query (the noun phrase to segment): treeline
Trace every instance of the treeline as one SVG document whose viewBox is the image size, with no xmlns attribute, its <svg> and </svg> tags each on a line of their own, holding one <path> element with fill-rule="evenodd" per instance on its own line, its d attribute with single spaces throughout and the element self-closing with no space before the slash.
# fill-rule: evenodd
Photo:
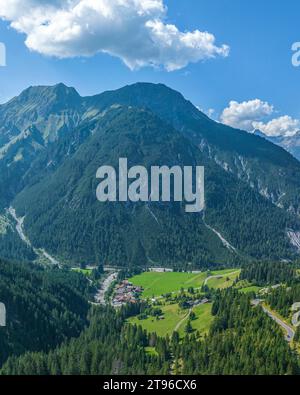
<svg viewBox="0 0 300 395">
<path fill-rule="evenodd" d="M 27 353 L 20 357 L 11 357 L 0 371 L 1 375 L 26 375 L 31 374 L 42 375 L 76 375 L 135 374 L 152 375 L 157 374 L 232 375 L 237 374 L 250 375 L 259 374 L 276 375 L 299 374 L 298 359 L 289 347 L 276 323 L 264 314 L 260 308 L 251 306 L 251 297 L 231 289 L 217 292 L 212 310 L 215 318 L 209 333 L 204 339 L 199 338 L 197 332 L 186 331 L 186 336 L 181 340 L 178 333 L 174 332 L 171 338 L 162 339 L 154 333 L 148 334 L 141 327 L 127 324 L 127 318 L 134 315 L 143 314 L 144 305 L 132 305 L 117 311 L 109 307 L 94 307 L 90 314 L 90 325 L 80 336 L 49 352 Z"/>
<path fill-rule="evenodd" d="M 7 262 L 0 259 L 0 302 L 5 304 L 7 312 L 7 326 L 0 329 L 0 366 L 10 355 L 19 355 L 29 350 L 35 351 L 42 350 L 48 351 L 72 336 L 78 336 L 88 321 L 86 319 L 89 306 L 87 299 L 91 290 L 89 282 L 83 275 L 65 270 L 51 268 L 44 269 L 35 265 Z"/>
<path fill-rule="evenodd" d="M 240 276 L 240 280 L 247 280 L 250 282 L 260 286 L 268 285 L 272 285 L 284 283 L 289 283 L 296 279 L 297 275 L 295 267 L 293 265 L 286 262 L 256 262 L 254 263 L 249 263 L 243 267 Z"/>
</svg>

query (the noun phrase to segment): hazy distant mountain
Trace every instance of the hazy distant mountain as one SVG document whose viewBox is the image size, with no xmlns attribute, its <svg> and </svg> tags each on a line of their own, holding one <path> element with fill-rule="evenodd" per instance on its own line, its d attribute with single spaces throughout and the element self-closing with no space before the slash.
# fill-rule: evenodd
<svg viewBox="0 0 300 395">
<path fill-rule="evenodd" d="M 13 203 L 19 216 L 25 216 L 25 229 L 35 247 L 45 248 L 54 255 L 66 261 L 91 263 L 99 262 L 116 265 L 159 264 L 189 264 L 208 266 L 237 262 L 247 257 L 263 259 L 294 258 L 299 234 L 300 163 L 284 150 L 260 137 L 216 123 L 198 110 L 180 94 L 162 85 L 139 84 L 87 98 L 80 97 L 76 91 L 61 84 L 54 87 L 42 87 L 30 88 L 0 108 L 0 207 L 4 208 Z M 119 157 L 128 157 L 130 165 L 204 165 L 206 169 L 206 214 L 186 214 L 181 204 L 101 204 L 96 199 L 96 169 L 103 164 L 117 165 Z M 2 237 L 2 250 L 7 248 L 5 237 Z"/>
<path fill-rule="evenodd" d="M 296 159 L 300 160 L 300 131 L 295 134 L 292 136 L 278 136 L 274 137 L 265 135 L 264 133 L 256 129 L 255 134 L 264 138 L 270 141 L 275 144 L 280 146 L 286 150 L 293 155 Z"/>
</svg>

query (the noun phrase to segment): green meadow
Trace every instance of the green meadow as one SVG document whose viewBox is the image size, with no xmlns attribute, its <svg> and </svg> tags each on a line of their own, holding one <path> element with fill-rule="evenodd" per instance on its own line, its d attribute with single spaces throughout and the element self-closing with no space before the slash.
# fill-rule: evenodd
<svg viewBox="0 0 300 395">
<path fill-rule="evenodd" d="M 168 303 L 164 298 L 160 298 L 163 295 L 170 293 L 177 294 L 182 289 L 186 290 L 191 287 L 195 289 L 200 289 L 205 282 L 209 288 L 222 289 L 232 286 L 234 282 L 240 274 L 240 270 L 234 269 L 228 269 L 224 270 L 198 273 L 176 272 L 165 272 L 161 273 L 155 272 L 145 272 L 129 279 L 134 285 L 143 287 L 143 298 L 159 298 L 162 305 L 158 307 L 162 309 L 162 317 L 158 318 L 150 316 L 142 321 L 137 317 L 132 317 L 127 321 L 131 324 L 141 325 L 148 333 L 155 332 L 160 336 L 164 337 L 176 331 L 183 337 L 185 333 L 185 329 L 190 313 L 190 309 L 180 309 L 178 303 Z M 211 312 L 212 304 L 209 303 L 197 306 L 192 309 L 195 314 L 195 318 L 191 322 L 192 329 L 199 332 L 202 336 L 208 333 L 210 327 L 213 320 Z M 218 276 L 217 278 L 212 276 Z"/>
<path fill-rule="evenodd" d="M 246 293 L 252 293 L 250 292 L 258 293 L 260 291 L 261 287 L 255 286 L 250 286 L 248 287 L 247 287 L 239 289 L 239 292 Z"/>
<path fill-rule="evenodd" d="M 164 294 L 178 291 L 182 288 L 186 289 L 190 287 L 199 288 L 201 287 L 204 281 L 207 276 L 206 273 L 194 274 L 190 273 L 172 272 L 156 273 L 158 272 L 146 272 L 139 275 L 132 277 L 129 281 L 135 285 L 143 287 L 144 290 L 143 295 L 144 298 L 155 296 L 155 297 L 160 296 Z"/>
<path fill-rule="evenodd" d="M 240 270 L 236 270 L 232 269 L 233 270 L 217 271 L 211 272 L 212 276 L 218 275 L 216 276 L 223 276 L 219 278 L 212 278 L 207 281 L 207 285 L 211 288 L 218 289 L 224 289 L 232 286 L 234 282 L 238 277 L 240 274 Z"/>
<path fill-rule="evenodd" d="M 155 332 L 160 336 L 163 337 L 167 335 L 171 335 L 174 331 L 177 325 L 188 313 L 188 311 L 184 311 L 180 310 L 178 304 L 172 304 L 161 307 L 164 317 L 163 321 L 155 318 L 156 317 L 149 317 L 145 320 L 139 320 L 136 316 L 128 320 L 132 324 L 140 325 L 146 330 L 150 333 Z"/>
<path fill-rule="evenodd" d="M 169 293 L 177 292 L 181 290 L 181 288 L 187 289 L 190 287 L 197 288 L 201 288 L 206 278 L 210 276 L 219 275 L 223 277 L 219 279 L 213 279 L 208 280 L 207 285 L 212 288 L 223 288 L 231 286 L 240 273 L 237 269 L 226 269 L 228 270 L 214 271 L 209 273 L 205 272 L 200 273 L 172 272 L 156 273 L 158 272 L 146 272 L 136 276 L 135 276 L 128 280 L 135 285 L 140 286 L 144 289 L 143 294 L 143 298 L 156 297 Z M 228 276 L 229 281 L 226 280 Z"/>
<path fill-rule="evenodd" d="M 92 269 L 85 269 L 77 268 L 73 268 L 72 270 L 78 273 L 80 273 L 84 275 L 89 277 L 89 275 L 90 277 L 92 273 Z"/>
<path fill-rule="evenodd" d="M 208 303 L 210 304 L 206 304 L 199 306 L 195 307 L 193 310 L 196 315 L 196 319 L 192 321 L 191 322 L 192 328 L 197 331 L 202 335 L 207 334 L 209 330 L 211 324 L 214 318 L 213 317 L 211 313 L 212 305 L 212 304 Z"/>
<path fill-rule="evenodd" d="M 131 318 L 127 321 L 131 324 L 141 325 L 143 329 L 150 333 L 155 332 L 161 337 L 170 336 L 175 330 L 183 337 L 190 310 L 180 310 L 178 304 L 169 304 L 171 305 L 162 306 L 163 315 L 164 319 L 157 319 L 153 317 L 149 317 L 144 320 L 140 320 L 136 317 Z M 196 315 L 195 320 L 191 321 L 192 328 L 197 331 L 202 335 L 208 333 L 213 317 L 211 314 L 211 304 L 206 304 L 204 305 L 198 306 L 193 309 Z"/>
</svg>

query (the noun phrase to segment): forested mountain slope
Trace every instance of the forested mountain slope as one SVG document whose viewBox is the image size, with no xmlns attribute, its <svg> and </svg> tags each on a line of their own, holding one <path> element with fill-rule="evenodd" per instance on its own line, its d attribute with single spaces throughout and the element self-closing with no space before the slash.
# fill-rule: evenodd
<svg viewBox="0 0 300 395">
<path fill-rule="evenodd" d="M 96 309 L 92 312 L 89 326 L 78 339 L 74 339 L 49 353 L 27 353 L 19 358 L 10 358 L 0 371 L 1 375 L 31 375 L 79 375 L 134 374 L 178 374 L 201 375 L 207 374 L 214 375 L 288 375 L 299 374 L 299 367 L 296 355 L 289 347 L 277 325 L 258 308 L 252 308 L 249 295 L 240 295 L 237 291 L 228 290 L 217 293 L 213 307 L 214 321 L 209 335 L 199 341 L 195 333 L 187 334 L 180 342 L 178 333 L 174 332 L 171 339 L 160 338 L 155 334 L 146 333 L 142 328 L 126 324 L 126 318 L 138 313 L 139 306 L 132 306 L 117 312 L 110 307 Z M 148 354 L 146 348 L 150 347 L 156 351 Z"/>
<path fill-rule="evenodd" d="M 89 282 L 84 276 L 71 272 L 58 269 L 44 269 L 34 265 L 9 262 L 0 260 L 0 301 L 5 304 L 7 313 L 7 327 L 0 327 L 0 365 L 11 355 L 19 355 L 29 350 L 36 351 L 42 350 L 46 351 L 56 346 L 68 338 L 74 336 L 78 336 L 85 326 L 88 310 Z"/>
<path fill-rule="evenodd" d="M 258 136 L 247 133 L 216 122 L 210 119 L 202 113 L 179 93 L 161 84 L 151 84 L 139 83 L 131 86 L 127 86 L 116 91 L 106 92 L 88 99 L 89 106 L 105 108 L 115 103 L 147 108 L 171 124 L 178 130 L 183 133 L 192 141 L 209 157 L 228 172 L 247 182 L 250 186 L 278 206 L 298 213 L 299 208 L 300 176 L 300 164 L 296 159 L 283 149 Z"/>
<path fill-rule="evenodd" d="M 165 262 L 169 264 L 190 262 L 195 266 L 209 267 L 214 265 L 239 263 L 241 255 L 266 258 L 271 256 L 280 260 L 281 256 L 293 257 L 293 252 L 285 233 L 285 229 L 298 226 L 296 220 L 261 196 L 231 174 L 225 171 L 208 158 L 184 136 L 150 112 L 133 108 L 121 107 L 109 110 L 100 120 L 85 124 L 82 128 L 94 131 L 73 155 L 61 164 L 53 174 L 30 187 L 26 187 L 12 202 L 21 216 L 26 216 L 25 226 L 35 247 L 44 247 L 52 253 L 66 260 L 70 257 L 77 262 L 96 262 L 100 264 L 123 266 Z M 203 213 L 187 214 L 181 203 L 99 203 L 96 198 L 97 179 L 96 174 L 98 167 L 105 164 L 118 168 L 119 157 L 128 158 L 128 166 L 143 164 L 149 171 L 152 165 L 205 166 L 206 178 L 206 201 L 205 220 Z M 236 250 L 226 248 L 221 239 L 206 224 L 215 226 Z"/>
<path fill-rule="evenodd" d="M 6 104 L 0 106 L 0 214 L 3 222 L 10 221 L 4 210 L 11 205 L 16 205 L 18 215 L 25 215 L 25 229 L 35 247 L 43 247 L 67 261 L 102 262 L 116 265 L 190 262 L 199 267 L 217 264 L 235 263 L 247 257 L 265 259 L 293 258 L 298 251 L 300 226 L 298 215 L 300 184 L 300 163 L 284 150 L 261 138 L 214 122 L 198 110 L 180 94 L 163 85 L 145 84 L 141 83 L 91 97 L 82 98 L 74 89 L 60 84 L 53 87 L 31 87 Z M 96 169 L 103 164 L 117 165 L 117 159 L 121 156 L 128 157 L 130 165 L 204 165 L 206 169 L 206 212 L 201 214 L 185 214 L 179 205 L 130 204 L 126 205 L 103 205 L 96 201 Z M 7 231 L 0 233 L 0 255 L 10 256 L 15 238 Z M 32 251 L 24 251 L 24 258 L 28 258 Z"/>
</svg>

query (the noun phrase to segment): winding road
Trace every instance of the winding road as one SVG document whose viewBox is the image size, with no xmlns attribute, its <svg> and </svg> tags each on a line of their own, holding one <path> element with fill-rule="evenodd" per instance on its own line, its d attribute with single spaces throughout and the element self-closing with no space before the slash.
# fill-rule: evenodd
<svg viewBox="0 0 300 395">
<path fill-rule="evenodd" d="M 292 342 L 294 338 L 295 334 L 295 332 L 292 328 L 279 318 L 270 310 L 268 309 L 264 306 L 262 306 L 263 311 L 270 317 L 285 330 L 287 334 L 286 334 L 285 338 L 288 342 Z"/>
<path fill-rule="evenodd" d="M 262 304 L 263 301 L 258 299 L 254 300 L 253 299 L 252 303 L 255 307 L 256 306 L 260 305 L 265 313 L 271 318 L 280 326 L 283 328 L 286 333 L 285 338 L 289 343 L 292 342 L 295 336 L 295 330 L 278 317 L 272 311 Z"/>
<path fill-rule="evenodd" d="M 293 315 L 292 319 L 292 323 L 294 327 L 298 327 L 300 324 L 300 311 L 299 311 Z"/>
<path fill-rule="evenodd" d="M 11 206 L 7 211 L 16 222 L 16 230 L 21 240 L 34 250 L 33 251 L 39 256 L 42 256 L 48 260 L 51 264 L 59 266 L 61 269 L 62 265 L 44 249 L 38 249 L 33 246 L 29 239 L 26 235 L 24 229 L 24 223 L 25 217 L 21 218 L 17 216 L 15 209 Z M 105 299 L 105 295 L 113 281 L 117 279 L 118 272 L 114 272 L 108 276 L 101 285 L 95 297 L 95 302 L 92 304 L 102 305 L 106 305 Z M 111 270 L 112 268 L 107 267 L 106 270 L 107 271 Z"/>
</svg>

